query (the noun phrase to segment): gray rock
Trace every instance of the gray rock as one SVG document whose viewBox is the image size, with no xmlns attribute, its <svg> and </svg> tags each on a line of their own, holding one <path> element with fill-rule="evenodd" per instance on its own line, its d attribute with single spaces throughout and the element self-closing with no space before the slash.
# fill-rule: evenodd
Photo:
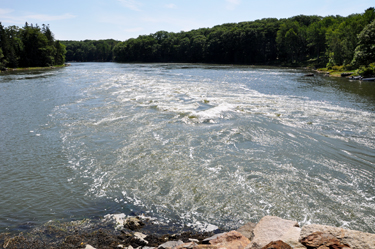
<svg viewBox="0 0 375 249">
<path fill-rule="evenodd" d="M 300 227 L 296 221 L 287 220 L 274 216 L 264 216 L 259 222 L 256 226 L 253 231 L 254 237 L 251 242 L 245 249 L 258 249 L 262 248 L 271 242 L 280 240 L 286 233 L 289 229 L 295 227 Z"/>
<path fill-rule="evenodd" d="M 158 246 L 158 248 L 172 248 L 176 246 L 184 244 L 183 241 L 179 240 L 180 241 L 169 241 Z"/>
<path fill-rule="evenodd" d="M 255 223 L 249 222 L 247 223 L 241 227 L 237 229 L 237 232 L 241 233 L 242 235 L 246 237 L 250 240 L 252 240 L 254 235 L 253 232 L 254 229 L 257 224 Z"/>
<path fill-rule="evenodd" d="M 340 228 L 322 225 L 313 224 L 311 225 L 307 225 L 303 226 L 301 232 L 300 237 L 300 241 L 312 234 L 316 232 L 320 232 L 324 234 L 329 234 L 336 238 L 343 244 L 348 245 L 352 248 L 360 249 L 364 249 L 375 248 L 375 234 L 366 233 L 358 231 Z"/>
</svg>

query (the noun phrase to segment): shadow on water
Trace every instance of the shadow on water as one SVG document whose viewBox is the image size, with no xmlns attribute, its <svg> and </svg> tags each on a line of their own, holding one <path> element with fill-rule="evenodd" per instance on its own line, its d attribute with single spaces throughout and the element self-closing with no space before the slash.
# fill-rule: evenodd
<svg viewBox="0 0 375 249">
<path fill-rule="evenodd" d="M 327 90 L 331 89 L 334 94 L 339 96 L 346 97 L 353 103 L 359 103 L 368 110 L 373 111 L 375 110 L 375 82 L 366 81 L 350 80 L 346 78 L 334 77 L 328 77 L 320 75 L 316 75 L 315 77 L 306 77 L 302 76 L 299 80 L 300 82 L 305 83 L 304 87 L 315 88 L 314 90 L 322 93 L 322 95 L 326 94 Z"/>
</svg>

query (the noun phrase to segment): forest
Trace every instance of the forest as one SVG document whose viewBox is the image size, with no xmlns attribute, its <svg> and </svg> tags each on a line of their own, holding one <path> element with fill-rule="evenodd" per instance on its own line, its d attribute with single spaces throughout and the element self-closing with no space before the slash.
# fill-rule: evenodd
<svg viewBox="0 0 375 249">
<path fill-rule="evenodd" d="M 24 27 L 20 28 L 16 26 L 5 27 L 0 23 L 0 69 L 4 70 L 7 68 L 16 68 L 21 67 L 25 68 L 32 67 L 45 67 L 64 64 L 66 50 L 64 45 L 54 38 L 54 35 L 47 24 L 40 26 L 26 23 Z"/>
<path fill-rule="evenodd" d="M 66 55 L 66 60 L 69 61 L 92 62 L 106 62 L 113 61 L 114 56 L 113 53 L 113 48 L 120 42 L 112 39 L 108 39 L 106 40 L 95 40 L 73 41 L 61 41 L 66 47 L 67 52 Z"/>
<path fill-rule="evenodd" d="M 165 31 L 159 31 L 153 34 L 140 36 L 135 39 L 129 39 L 116 45 L 113 51 L 115 62 L 179 62 L 202 63 L 248 64 L 300 66 L 325 67 L 343 66 L 348 69 L 375 62 L 375 8 L 369 8 L 363 13 L 350 15 L 346 17 L 338 16 L 329 16 L 325 17 L 300 15 L 285 19 L 270 18 L 247 22 L 231 23 L 215 26 L 211 28 L 202 28 L 185 32 L 174 33 Z"/>
<path fill-rule="evenodd" d="M 252 21 L 218 25 L 211 28 L 202 28 L 185 32 L 183 31 L 177 33 L 164 31 L 159 31 L 153 34 L 144 35 L 121 42 L 112 39 L 102 40 L 67 41 L 56 41 L 49 27 L 45 25 L 41 27 L 26 24 L 23 28 L 12 26 L 5 28 L 0 24 L 0 67 L 18 67 L 47 66 L 63 64 L 65 60 L 87 62 L 93 61 L 102 62 L 114 61 L 119 62 L 172 62 L 262 65 L 298 66 L 323 67 L 329 68 L 340 67 L 345 70 L 350 70 L 362 67 L 375 75 L 375 10 L 372 6 L 360 14 L 354 14 L 344 17 L 338 15 L 325 17 L 300 15 L 284 19 L 268 18 Z"/>
</svg>

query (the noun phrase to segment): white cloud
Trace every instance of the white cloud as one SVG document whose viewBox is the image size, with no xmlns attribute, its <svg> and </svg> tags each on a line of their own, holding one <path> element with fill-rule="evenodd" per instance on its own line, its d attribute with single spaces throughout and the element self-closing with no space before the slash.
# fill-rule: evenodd
<svg viewBox="0 0 375 249">
<path fill-rule="evenodd" d="M 227 3 L 226 8 L 229 10 L 234 10 L 241 2 L 241 0 L 225 0 Z"/>
<path fill-rule="evenodd" d="M 139 8 L 143 5 L 142 4 L 134 0 L 118 0 L 121 4 L 123 6 L 130 9 L 136 11 L 140 11 L 141 9 Z"/>
<path fill-rule="evenodd" d="M 62 20 L 69 19 L 77 17 L 73 15 L 66 13 L 68 14 L 58 15 L 49 15 L 39 14 L 29 15 L 22 18 L 26 18 L 28 20 L 47 21 L 51 21 Z"/>
<path fill-rule="evenodd" d="M 1 15 L 5 15 L 10 13 L 14 11 L 15 10 L 9 9 L 1 9 L 0 7 L 0 16 L 1 14 L 0 18 L 3 18 L 3 16 Z"/>
<path fill-rule="evenodd" d="M 60 15 L 55 15 L 35 14 L 21 15 L 13 14 L 14 10 L 8 9 L 0 9 L 0 18 L 2 23 L 8 25 L 16 25 L 23 24 L 26 22 L 32 23 L 35 22 L 44 22 L 69 19 L 73 18 L 77 17 L 68 13 Z"/>
<path fill-rule="evenodd" d="M 165 7 L 171 9 L 177 9 L 177 6 L 175 4 L 171 3 L 172 4 L 166 4 Z"/>
</svg>

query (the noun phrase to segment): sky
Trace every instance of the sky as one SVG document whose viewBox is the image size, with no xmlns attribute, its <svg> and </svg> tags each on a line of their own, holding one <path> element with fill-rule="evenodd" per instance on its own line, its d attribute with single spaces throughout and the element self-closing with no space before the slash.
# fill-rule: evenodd
<svg viewBox="0 0 375 249">
<path fill-rule="evenodd" d="M 188 31 L 193 29 L 208 28 L 225 23 L 236 23 L 244 21 L 252 21 L 264 18 L 287 18 L 298 15 L 317 15 L 321 16 L 336 15 L 346 16 L 356 13 L 363 13 L 368 7 L 375 7 L 375 0 L 285 0 L 191 0 L 187 1 L 177 0 L 67 0 L 60 1 L 51 0 L 0 0 L 0 21 L 4 27 L 15 25 L 21 28 L 26 22 L 40 25 L 49 24 L 56 40 L 83 40 L 90 39 L 94 40 L 109 39 L 124 41 L 130 38 L 136 38 L 140 35 L 147 35 L 162 30 L 170 32 Z"/>
</svg>

